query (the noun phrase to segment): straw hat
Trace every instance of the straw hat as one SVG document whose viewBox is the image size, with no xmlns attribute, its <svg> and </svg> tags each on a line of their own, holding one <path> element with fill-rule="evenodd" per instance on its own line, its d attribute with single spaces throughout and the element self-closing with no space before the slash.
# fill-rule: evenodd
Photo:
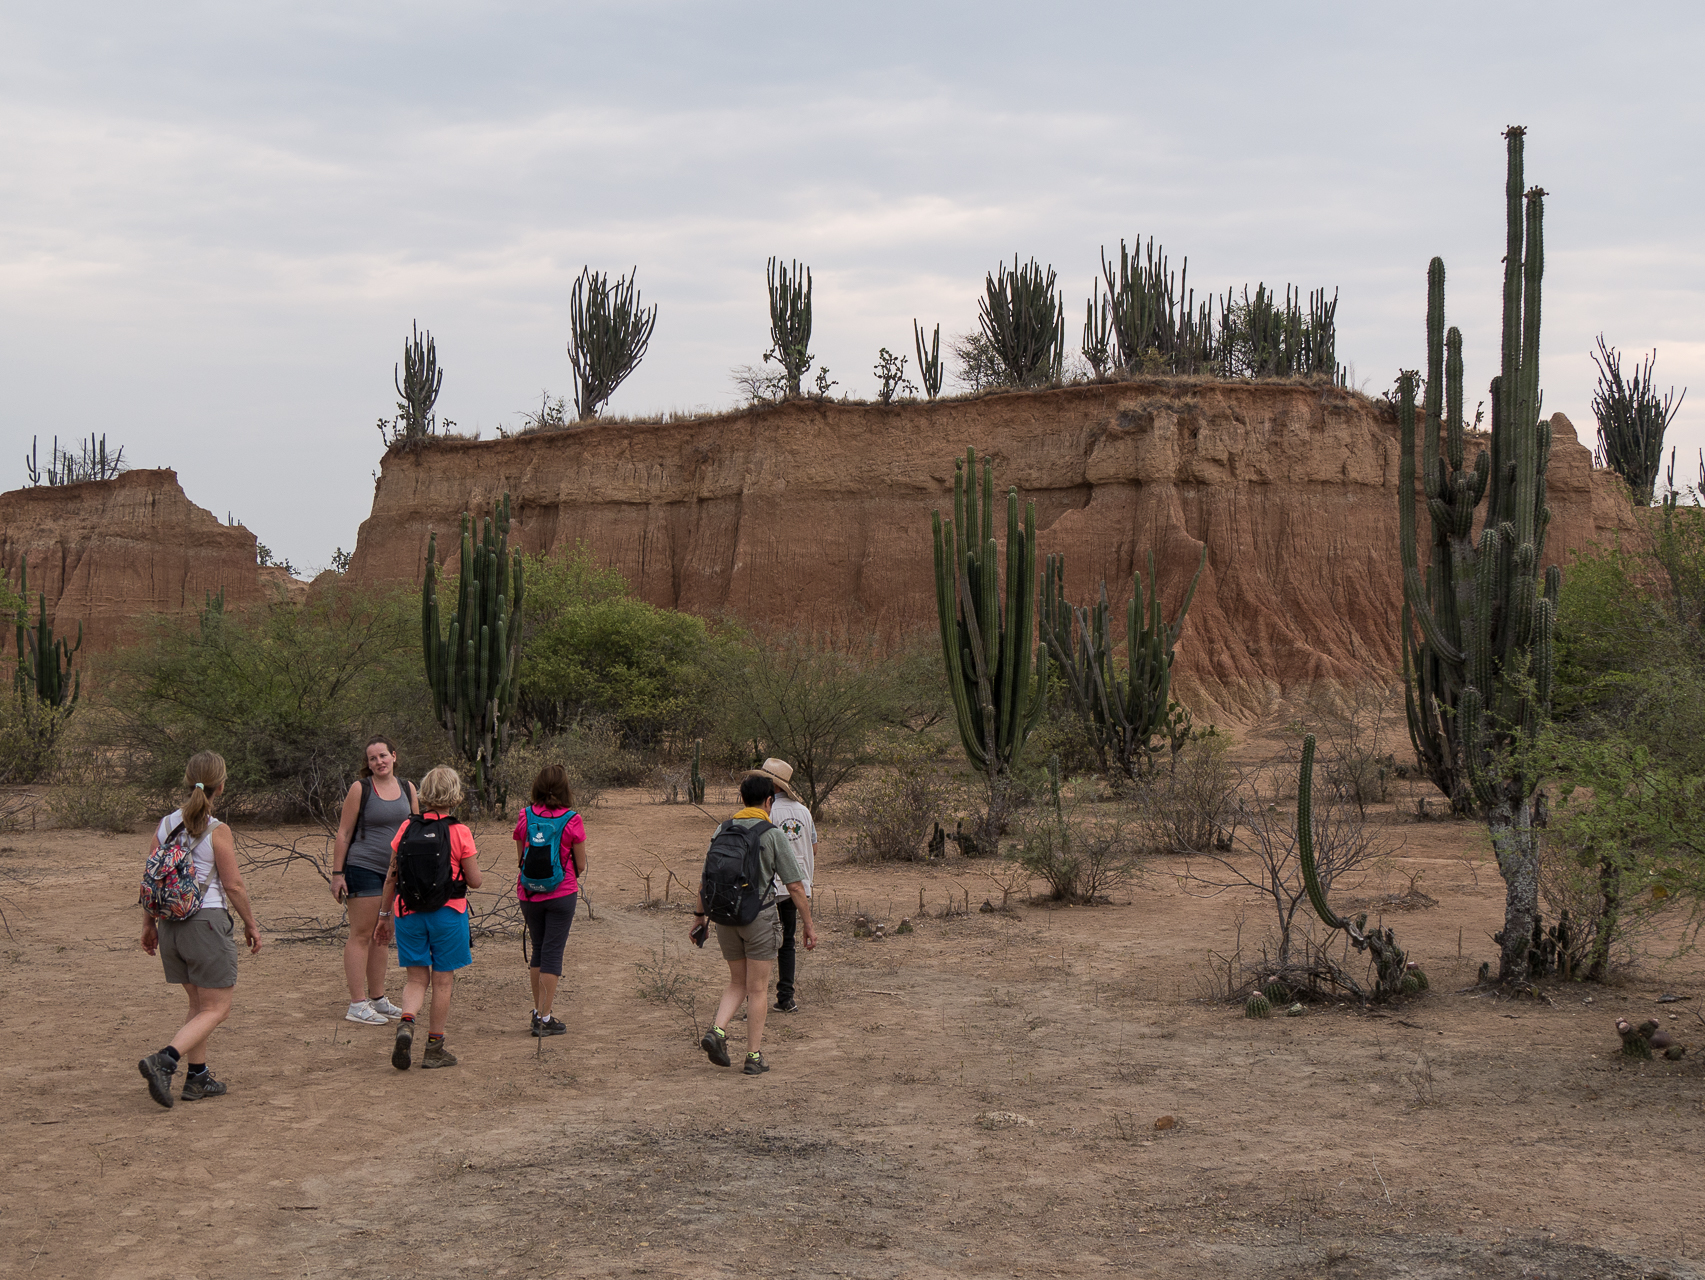
<svg viewBox="0 0 1705 1280">
<path fill-rule="evenodd" d="M 804 803 L 789 784 L 794 772 L 792 767 L 782 760 L 773 757 L 765 759 L 760 767 L 750 772 L 748 776 L 764 776 L 770 778 L 776 785 L 778 790 L 796 802 Z"/>
</svg>

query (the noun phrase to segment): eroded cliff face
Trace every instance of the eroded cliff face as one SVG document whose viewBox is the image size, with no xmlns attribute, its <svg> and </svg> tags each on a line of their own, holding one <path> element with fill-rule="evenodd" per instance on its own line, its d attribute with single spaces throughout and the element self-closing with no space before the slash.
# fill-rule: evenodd
<svg viewBox="0 0 1705 1280">
<path fill-rule="evenodd" d="M 1167 610 L 1174 609 L 1206 545 L 1209 559 L 1179 646 L 1179 688 L 1199 711 L 1245 717 L 1321 680 L 1355 684 L 1391 679 L 1398 668 L 1397 424 L 1361 395 L 1317 387 L 1158 380 L 889 407 L 800 402 L 709 420 L 656 424 L 613 423 L 492 442 L 451 441 L 385 460 L 370 518 L 362 525 L 350 572 L 358 583 L 419 582 L 431 530 L 448 550 L 462 510 L 485 513 L 505 491 L 511 495 L 519 544 L 533 552 L 556 552 L 583 540 L 649 601 L 711 617 L 727 613 L 764 625 L 838 634 L 874 629 L 892 635 L 935 626 L 930 512 L 950 511 L 954 463 L 970 445 L 996 462 L 996 484 L 1036 501 L 1043 553 L 1065 553 L 1069 593 L 1080 599 L 1105 577 L 1118 610 L 1152 549 Z M 1548 488 L 1553 514 L 1546 559 L 1567 565 L 1570 551 L 1635 528 L 1627 502 L 1558 414 Z"/>
<path fill-rule="evenodd" d="M 237 606 L 270 598 L 258 568 L 255 536 L 244 528 L 228 526 L 187 499 L 172 469 L 131 470 L 111 480 L 27 488 L 0 494 L 0 569 L 15 590 L 20 560 L 27 563 L 30 593 L 46 592 L 49 616 L 58 635 L 74 641 L 79 621 L 84 627 L 84 653 L 107 651 L 121 642 L 133 620 L 144 614 L 199 609 L 210 592 L 225 591 L 228 604 Z"/>
</svg>

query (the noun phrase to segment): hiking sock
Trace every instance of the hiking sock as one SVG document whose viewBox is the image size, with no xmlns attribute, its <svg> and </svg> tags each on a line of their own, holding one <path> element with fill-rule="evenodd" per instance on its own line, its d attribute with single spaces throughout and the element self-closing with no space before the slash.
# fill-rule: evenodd
<svg viewBox="0 0 1705 1280">
<path fill-rule="evenodd" d="M 403 1013 L 401 1016 L 401 1021 L 411 1025 L 415 1022 L 415 1015 L 408 1013 Z"/>
<path fill-rule="evenodd" d="M 441 1032 L 440 1034 L 429 1034 L 428 1041 L 429 1046 L 433 1044 L 442 1044 L 444 1040 L 444 1036 Z"/>
<path fill-rule="evenodd" d="M 188 1076 L 192 1078 L 207 1073 L 207 1067 L 205 1061 L 201 1063 L 190 1063 L 188 1066 Z"/>
<path fill-rule="evenodd" d="M 181 1056 L 179 1051 L 171 1045 L 168 1045 L 159 1052 L 168 1057 L 175 1066 L 180 1060 Z"/>
</svg>

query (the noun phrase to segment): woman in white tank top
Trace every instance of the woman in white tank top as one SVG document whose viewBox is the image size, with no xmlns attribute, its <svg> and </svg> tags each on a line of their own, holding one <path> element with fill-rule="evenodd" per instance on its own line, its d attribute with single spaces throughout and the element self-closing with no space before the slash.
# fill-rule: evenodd
<svg viewBox="0 0 1705 1280">
<path fill-rule="evenodd" d="M 237 974 L 237 954 L 228 907 L 234 907 L 244 922 L 245 940 L 252 954 L 261 950 L 262 939 L 237 862 L 231 829 L 212 817 L 214 803 L 224 787 L 227 766 L 219 754 L 203 751 L 190 759 L 183 781 L 189 790 L 182 806 L 162 820 L 149 854 L 166 844 L 180 825 L 190 834 L 196 882 L 202 889 L 199 909 L 184 919 L 146 917 L 140 943 L 148 955 L 160 954 L 167 982 L 184 986 L 190 1018 L 164 1048 L 140 1060 L 139 1067 L 154 1100 L 163 1107 L 173 1107 L 172 1079 L 181 1061 L 189 1066 L 181 1097 L 187 1101 L 223 1095 L 228 1089 L 207 1070 L 206 1043 L 212 1032 L 228 1018 Z"/>
</svg>

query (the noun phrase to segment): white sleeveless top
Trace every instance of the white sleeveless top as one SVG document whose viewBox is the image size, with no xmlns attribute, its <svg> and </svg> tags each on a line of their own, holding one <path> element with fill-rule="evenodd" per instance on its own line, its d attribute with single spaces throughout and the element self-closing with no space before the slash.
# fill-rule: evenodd
<svg viewBox="0 0 1705 1280">
<path fill-rule="evenodd" d="M 209 817 L 207 828 L 202 837 L 192 848 L 192 853 L 197 881 L 206 885 L 201 904 L 203 908 L 224 907 L 226 902 L 216 868 L 211 839 L 212 831 L 220 825 L 218 819 Z M 156 832 L 156 840 L 162 847 L 183 819 L 181 808 L 163 818 Z"/>
</svg>

